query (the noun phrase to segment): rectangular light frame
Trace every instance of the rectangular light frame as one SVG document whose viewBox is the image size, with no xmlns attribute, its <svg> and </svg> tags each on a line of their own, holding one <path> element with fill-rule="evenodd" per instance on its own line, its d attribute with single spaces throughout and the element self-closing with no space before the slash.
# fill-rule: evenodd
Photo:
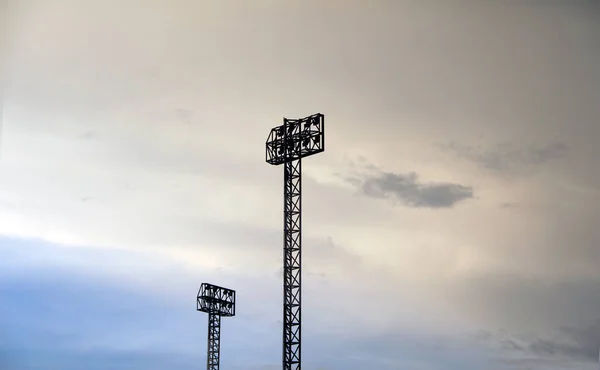
<svg viewBox="0 0 600 370">
<path fill-rule="evenodd" d="M 300 119 L 290 119 L 284 118 L 284 124 L 271 129 L 266 144 L 266 162 L 273 165 L 277 165 L 306 157 L 323 152 L 325 148 L 324 133 L 324 115 L 319 113 Z"/>
</svg>

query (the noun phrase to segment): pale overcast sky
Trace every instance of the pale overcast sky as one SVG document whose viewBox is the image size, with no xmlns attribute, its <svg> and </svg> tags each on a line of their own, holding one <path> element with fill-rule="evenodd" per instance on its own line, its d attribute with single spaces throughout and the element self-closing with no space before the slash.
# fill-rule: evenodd
<svg viewBox="0 0 600 370">
<path fill-rule="evenodd" d="M 218 1 L 178 0 L 26 0 L 9 2 L 2 9 L 2 137 L 0 171 L 0 368 L 8 370 L 157 369 L 205 367 L 207 315 L 195 312 L 195 293 L 203 281 L 238 290 L 237 317 L 223 319 L 222 368 L 265 370 L 281 368 L 282 168 L 265 164 L 264 144 L 270 128 L 282 124 L 282 117 L 298 118 L 321 112 L 326 118 L 326 151 L 303 162 L 304 285 L 303 290 L 303 365 L 306 370 L 368 369 L 455 370 L 596 369 L 600 342 L 600 171 L 598 167 L 600 127 L 600 5 L 599 1 L 509 0 L 394 0 Z"/>
</svg>

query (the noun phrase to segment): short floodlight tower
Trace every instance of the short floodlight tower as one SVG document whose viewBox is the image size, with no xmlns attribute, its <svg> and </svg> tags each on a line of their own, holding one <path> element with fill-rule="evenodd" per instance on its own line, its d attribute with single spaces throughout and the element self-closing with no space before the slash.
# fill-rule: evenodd
<svg viewBox="0 0 600 370">
<path fill-rule="evenodd" d="M 197 296 L 197 311 L 205 312 L 209 314 L 208 325 L 208 331 L 207 370 L 218 370 L 220 361 L 221 318 L 222 317 L 231 317 L 235 315 L 235 291 L 233 290 L 206 283 L 202 283 Z"/>
<path fill-rule="evenodd" d="M 284 234 L 283 247 L 284 251 L 283 266 L 283 370 L 301 370 L 301 364 L 301 159 L 324 151 L 324 115 L 319 113 L 300 119 L 284 119 L 283 125 L 271 129 L 266 144 L 266 162 L 272 165 L 284 164 Z"/>
</svg>

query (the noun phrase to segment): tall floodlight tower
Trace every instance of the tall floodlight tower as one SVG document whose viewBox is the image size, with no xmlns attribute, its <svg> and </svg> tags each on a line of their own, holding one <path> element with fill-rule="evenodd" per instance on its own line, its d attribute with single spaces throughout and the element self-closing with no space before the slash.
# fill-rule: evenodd
<svg viewBox="0 0 600 370">
<path fill-rule="evenodd" d="M 271 129 L 266 144 L 266 162 L 272 165 L 284 164 L 284 228 L 283 285 L 283 370 L 301 370 L 301 364 L 301 159 L 324 151 L 324 115 L 319 113 L 300 119 L 284 119 L 283 125 Z"/>
<path fill-rule="evenodd" d="M 205 312 L 209 314 L 208 325 L 208 339 L 207 362 L 207 370 L 218 370 L 220 361 L 221 318 L 222 317 L 230 317 L 235 315 L 235 291 L 233 290 L 206 283 L 202 283 L 197 296 L 197 311 Z"/>
</svg>

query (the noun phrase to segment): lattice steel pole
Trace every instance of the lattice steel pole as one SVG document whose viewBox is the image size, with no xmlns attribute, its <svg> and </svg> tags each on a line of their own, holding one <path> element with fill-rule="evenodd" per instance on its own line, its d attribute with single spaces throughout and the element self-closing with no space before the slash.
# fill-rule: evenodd
<svg viewBox="0 0 600 370">
<path fill-rule="evenodd" d="M 221 318 L 222 317 L 230 317 L 235 315 L 235 291 L 230 289 L 224 288 L 211 284 L 203 283 L 197 295 L 197 311 L 209 313 L 208 322 L 207 355 L 207 370 L 218 370 L 220 363 Z"/>
<path fill-rule="evenodd" d="M 284 164 L 284 229 L 283 284 L 283 339 L 282 358 L 284 370 L 301 370 L 301 364 L 301 209 L 301 158 L 324 151 L 324 116 L 320 113 L 301 119 L 284 119 L 284 124 L 272 129 L 266 144 L 266 161 L 273 165 Z"/>
<path fill-rule="evenodd" d="M 208 327 L 207 352 L 207 370 L 218 370 L 220 362 L 220 340 L 221 320 L 221 316 L 217 314 L 213 313 L 209 313 Z"/>
<path fill-rule="evenodd" d="M 283 349 L 284 369 L 300 369 L 301 345 L 301 158 L 293 161 L 285 163 L 284 172 L 284 256 L 284 275 L 283 342 Z"/>
</svg>

